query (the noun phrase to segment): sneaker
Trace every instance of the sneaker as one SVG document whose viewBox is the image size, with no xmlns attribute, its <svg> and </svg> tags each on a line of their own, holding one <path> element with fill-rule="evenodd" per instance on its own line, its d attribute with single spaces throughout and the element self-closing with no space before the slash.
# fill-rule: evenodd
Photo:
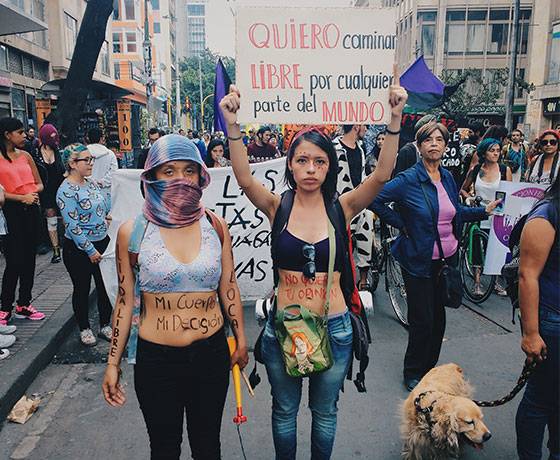
<svg viewBox="0 0 560 460">
<path fill-rule="evenodd" d="M 502 286 L 498 285 L 496 285 L 495 289 L 495 293 L 499 296 L 507 296 L 507 292 Z"/>
<path fill-rule="evenodd" d="M 17 329 L 18 328 L 14 325 L 6 325 L 0 324 L 0 334 L 13 334 Z"/>
<path fill-rule="evenodd" d="M 112 340 L 112 330 L 111 326 L 107 325 L 99 329 L 98 337 L 109 342 L 113 341 Z"/>
<path fill-rule="evenodd" d="M 86 329 L 81 331 L 80 332 L 80 339 L 82 344 L 86 346 L 95 346 L 97 342 L 97 341 L 91 329 Z"/>
<path fill-rule="evenodd" d="M 11 312 L 8 312 L 0 310 L 0 325 L 3 326 L 7 326 L 7 325 L 11 318 Z"/>
<path fill-rule="evenodd" d="M 60 247 L 54 247 L 53 250 L 53 255 L 51 259 L 51 264 L 54 264 L 62 262 L 61 261 Z"/>
<path fill-rule="evenodd" d="M 45 318 L 45 314 L 36 310 L 32 305 L 22 307 L 16 305 L 15 315 L 14 313 L 15 318 L 20 319 L 27 319 L 35 321 L 39 320 L 43 320 Z"/>
<path fill-rule="evenodd" d="M 0 348 L 8 348 L 14 344 L 17 338 L 13 335 L 0 335 Z"/>
<path fill-rule="evenodd" d="M 10 353 L 9 350 L 5 349 L 0 349 L 0 360 L 2 360 L 8 357 Z"/>
</svg>

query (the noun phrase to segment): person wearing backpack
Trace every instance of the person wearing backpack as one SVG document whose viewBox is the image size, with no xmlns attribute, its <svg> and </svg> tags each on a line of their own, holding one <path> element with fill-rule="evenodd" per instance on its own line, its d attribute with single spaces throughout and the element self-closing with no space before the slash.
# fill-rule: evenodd
<svg viewBox="0 0 560 460">
<path fill-rule="evenodd" d="M 501 181 L 512 181 L 512 175 L 510 167 L 499 163 L 501 152 L 501 144 L 499 140 L 491 138 L 486 138 L 480 142 L 477 148 L 478 160 L 479 162 L 470 172 L 462 185 L 461 194 L 465 199 L 474 196 L 480 196 L 484 206 L 495 200 L 495 194 L 500 188 Z M 481 293 L 482 291 L 480 284 L 480 269 L 475 274 L 475 293 Z M 483 220 L 480 224 L 480 228 L 488 233 L 490 229 L 490 220 Z M 506 291 L 500 284 L 496 283 L 495 290 L 498 295 L 503 296 L 507 295 Z M 484 260 L 479 260 L 476 264 L 480 266 L 484 265 Z M 475 252 L 475 257 L 481 258 L 481 256 Z"/>
<path fill-rule="evenodd" d="M 530 376 L 516 416 L 517 450 L 520 460 L 532 460 L 541 459 L 545 427 L 548 427 L 549 438 L 547 444 L 550 454 L 548 459 L 560 460 L 560 435 L 559 431 L 560 411 L 560 248 L 558 236 L 560 209 L 560 196 L 558 175 L 544 197 L 530 212 L 523 227 L 520 243 L 519 276 L 519 302 L 521 315 L 522 333 L 521 347 L 530 362 L 537 361 L 538 365 Z"/>
<path fill-rule="evenodd" d="M 276 459 L 289 460 L 296 458 L 297 442 L 297 416 L 301 399 L 303 377 L 309 377 L 309 405 L 312 416 L 311 443 L 311 459 L 327 459 L 331 457 L 336 432 L 338 396 L 351 362 L 353 347 L 352 315 L 342 279 L 348 242 L 344 235 L 351 220 L 368 205 L 390 178 L 397 152 L 402 113 L 408 94 L 399 84 L 398 74 L 394 74 L 395 82 L 389 92 L 391 120 L 375 172 L 363 181 L 361 186 L 337 198 L 336 193 L 338 167 L 336 152 L 329 136 L 316 127 L 305 128 L 295 135 L 287 152 L 285 178 L 290 190 L 281 196 L 272 192 L 252 176 L 237 117 L 241 98 L 234 85 L 219 104 L 226 120 L 232 166 L 238 183 L 250 201 L 267 216 L 273 229 L 278 225 L 277 217 L 286 207 L 281 205 L 288 198 L 293 199 L 280 232 L 272 232 L 272 259 L 276 285 L 275 307 L 269 315 L 260 343 L 255 349 L 263 358 L 271 386 L 272 400 L 272 429 Z M 341 231 L 332 227 L 339 227 L 335 214 L 341 208 L 345 221 Z M 291 334 L 290 327 L 298 331 Z"/>
<path fill-rule="evenodd" d="M 242 368 L 246 366 L 248 358 L 241 300 L 234 269 L 231 238 L 225 221 L 204 208 L 201 202 L 203 190 L 210 184 L 210 175 L 195 144 L 184 136 L 172 133 L 156 141 L 149 150 L 141 180 L 145 197 L 143 211 L 135 220 L 126 222 L 119 228 L 116 246 L 116 257 L 119 286 L 113 317 L 113 337 L 102 387 L 105 400 L 112 406 L 122 406 L 126 399 L 120 380 L 120 361 L 128 341 L 128 362 L 134 364 L 135 389 L 150 439 L 151 458 L 180 459 L 185 412 L 189 442 L 193 459 L 221 459 L 220 429 L 228 385 L 230 366 L 237 364 Z M 227 316 L 236 340 L 236 348 L 230 359 L 224 324 Z"/>
</svg>

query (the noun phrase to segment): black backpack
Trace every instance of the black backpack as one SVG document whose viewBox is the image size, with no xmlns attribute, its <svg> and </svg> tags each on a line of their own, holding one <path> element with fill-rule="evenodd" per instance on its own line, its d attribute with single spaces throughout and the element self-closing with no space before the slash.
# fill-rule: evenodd
<svg viewBox="0 0 560 460">
<path fill-rule="evenodd" d="M 508 243 L 512 258 L 511 260 L 502 267 L 501 273 L 506 281 L 506 291 L 511 302 L 512 306 L 512 324 L 515 324 L 515 315 L 516 311 L 519 307 L 519 297 L 518 293 L 519 287 L 519 269 L 520 247 L 520 240 L 523 229 L 527 219 L 528 213 L 520 218 L 513 228 Z"/>
<path fill-rule="evenodd" d="M 356 374 L 354 382 L 359 392 L 366 392 L 365 381 L 365 372 L 369 363 L 368 349 L 371 342 L 371 333 L 364 308 L 358 296 L 354 295 L 356 285 L 352 269 L 353 257 L 349 250 L 350 246 L 350 240 L 343 210 L 338 199 L 325 203 L 328 217 L 334 228 L 338 247 L 344 248 L 344 262 L 341 274 L 341 286 L 344 298 L 349 308 L 353 331 L 353 350 L 354 356 L 359 362 L 359 370 Z M 271 249 L 272 261 L 276 259 L 278 237 L 287 224 L 292 209 L 295 193 L 292 189 L 288 189 L 281 195 L 281 202 L 272 225 L 271 240 Z M 347 376 L 347 380 L 352 380 L 353 366 L 351 362 Z M 277 286 L 279 277 L 276 269 L 274 269 L 274 285 Z M 261 347 L 259 342 L 255 346 L 255 359 L 260 354 L 256 347 Z"/>
</svg>

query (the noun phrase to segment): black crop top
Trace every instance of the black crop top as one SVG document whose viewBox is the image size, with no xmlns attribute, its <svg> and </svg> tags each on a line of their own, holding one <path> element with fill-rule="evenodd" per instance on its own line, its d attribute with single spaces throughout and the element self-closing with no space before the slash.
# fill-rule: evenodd
<svg viewBox="0 0 560 460">
<path fill-rule="evenodd" d="M 310 260 L 303 255 L 303 246 L 309 243 L 293 235 L 285 228 L 278 237 L 277 246 L 277 269 L 302 272 L 304 265 Z M 317 273 L 328 273 L 329 247 L 329 240 L 326 238 L 314 244 L 315 248 L 315 264 Z M 335 258 L 334 271 L 341 272 L 343 265 L 343 252 L 337 249 Z"/>
</svg>

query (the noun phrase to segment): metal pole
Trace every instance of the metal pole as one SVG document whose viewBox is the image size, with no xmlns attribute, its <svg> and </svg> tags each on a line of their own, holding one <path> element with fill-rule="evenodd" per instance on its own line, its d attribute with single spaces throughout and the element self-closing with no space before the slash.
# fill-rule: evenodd
<svg viewBox="0 0 560 460">
<path fill-rule="evenodd" d="M 505 126 L 510 133 L 513 128 L 513 110 L 515 95 L 515 84 L 517 61 L 518 45 L 520 28 L 519 25 L 520 0 L 515 0 L 513 15 L 512 34 L 513 40 L 509 66 L 509 75 L 506 93 L 505 120 Z"/>
<path fill-rule="evenodd" d="M 200 106 L 203 107 L 203 98 L 202 79 L 201 61 L 201 57 L 199 53 L 198 57 L 198 61 L 199 79 L 199 90 Z M 202 118 L 201 119 L 201 123 L 202 129 L 204 124 Z M 203 110 L 202 108 L 202 112 L 203 114 Z"/>
<path fill-rule="evenodd" d="M 145 79 L 147 103 L 147 111 L 148 115 L 147 120 L 148 128 L 149 128 L 151 118 L 150 111 L 150 99 L 152 92 L 152 65 L 151 46 L 149 30 L 148 3 L 149 0 L 145 0 L 144 5 L 144 34 L 143 51 L 144 63 Z"/>
<path fill-rule="evenodd" d="M 175 46 L 175 53 L 176 79 L 176 96 L 175 100 L 176 108 L 176 123 L 179 128 L 181 128 L 181 109 L 180 86 L 180 76 L 179 63 L 177 46 Z"/>
</svg>

